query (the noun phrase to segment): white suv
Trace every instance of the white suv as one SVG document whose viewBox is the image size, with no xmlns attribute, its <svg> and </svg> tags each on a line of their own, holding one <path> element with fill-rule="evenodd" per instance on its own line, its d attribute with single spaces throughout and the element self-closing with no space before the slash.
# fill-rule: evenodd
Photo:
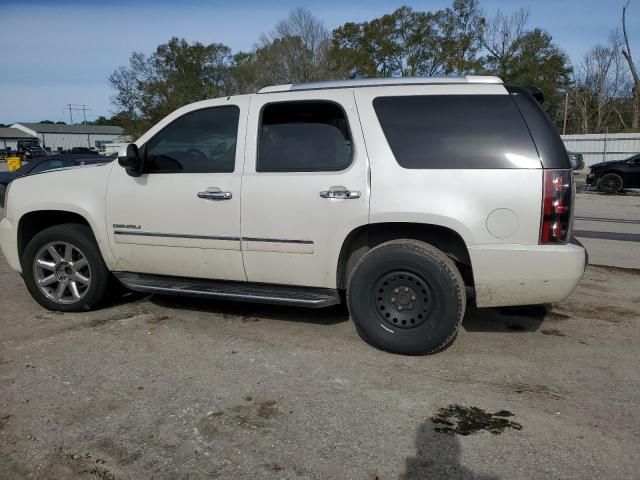
<svg viewBox="0 0 640 480">
<path fill-rule="evenodd" d="M 113 277 L 131 290 L 313 307 L 339 304 L 345 291 L 347 305 L 360 335 L 372 345 L 390 351 L 409 354 L 432 353 L 449 344 L 460 325 L 468 299 L 480 307 L 534 304 L 561 301 L 571 293 L 585 271 L 585 250 L 570 240 L 574 189 L 568 156 L 557 133 L 527 89 L 505 86 L 498 77 L 372 79 L 268 87 L 255 94 L 201 101 L 181 108 L 157 124 L 111 164 L 33 175 L 13 181 L 7 194 L 6 216 L 0 224 L 0 245 L 11 267 L 21 272 L 33 299 L 51 310 L 76 311 L 92 309 L 106 299 Z"/>
</svg>

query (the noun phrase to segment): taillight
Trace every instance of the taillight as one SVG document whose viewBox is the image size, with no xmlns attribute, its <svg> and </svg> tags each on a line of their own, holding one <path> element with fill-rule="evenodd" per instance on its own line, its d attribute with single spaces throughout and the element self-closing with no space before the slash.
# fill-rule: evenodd
<svg viewBox="0 0 640 480">
<path fill-rule="evenodd" d="M 572 221 L 572 210 L 574 195 L 571 170 L 544 170 L 543 177 L 543 195 L 542 214 L 540 230 L 540 244 L 557 243 L 564 243 L 568 241 L 571 235 Z"/>
</svg>

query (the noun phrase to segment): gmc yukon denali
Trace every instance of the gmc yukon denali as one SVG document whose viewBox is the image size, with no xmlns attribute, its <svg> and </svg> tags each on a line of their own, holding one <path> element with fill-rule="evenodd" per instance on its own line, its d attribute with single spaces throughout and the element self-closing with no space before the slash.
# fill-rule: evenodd
<svg viewBox="0 0 640 480">
<path fill-rule="evenodd" d="M 322 308 L 345 300 L 360 337 L 372 345 L 391 352 L 417 354 L 438 352 L 454 339 L 469 300 L 482 307 L 549 303 L 564 300 L 581 280 L 585 266 L 585 250 L 571 239 L 574 193 L 570 161 L 560 137 L 528 90 L 504 85 L 499 78 L 470 76 L 454 78 L 371 79 L 272 86 L 253 94 L 196 102 L 169 115 L 123 151 L 117 162 L 26 176 L 12 182 L 6 194 L 5 217 L 0 224 L 0 244 L 11 267 L 22 273 L 27 288 L 35 300 L 50 310 L 81 311 L 100 307 L 117 281 L 133 291 Z"/>
</svg>

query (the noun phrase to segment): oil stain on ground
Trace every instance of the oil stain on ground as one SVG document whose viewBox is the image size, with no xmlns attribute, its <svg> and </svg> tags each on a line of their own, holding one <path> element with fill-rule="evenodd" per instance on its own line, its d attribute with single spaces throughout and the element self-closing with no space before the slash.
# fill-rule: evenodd
<svg viewBox="0 0 640 480">
<path fill-rule="evenodd" d="M 457 434 L 465 436 L 485 430 L 496 435 L 501 434 L 507 428 L 518 430 L 522 430 L 522 425 L 507 419 L 515 415 L 507 410 L 501 410 L 495 413 L 491 413 L 476 407 L 468 407 L 452 404 L 439 410 L 437 414 L 431 417 L 431 421 L 437 425 L 434 430 L 440 433 Z"/>
</svg>

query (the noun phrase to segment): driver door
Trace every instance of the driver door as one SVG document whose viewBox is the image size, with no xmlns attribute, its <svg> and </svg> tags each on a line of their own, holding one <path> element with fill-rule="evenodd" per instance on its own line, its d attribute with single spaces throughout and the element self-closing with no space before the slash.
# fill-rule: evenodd
<svg viewBox="0 0 640 480">
<path fill-rule="evenodd" d="M 240 192 L 244 153 L 246 117 L 250 97 L 240 97 L 232 100 L 213 100 L 186 107 L 175 112 L 161 122 L 137 142 L 145 163 L 144 173 L 138 177 L 129 176 L 124 169 L 114 165 L 107 189 L 106 203 L 108 238 L 117 263 L 116 271 L 227 280 L 246 281 L 240 245 Z"/>
</svg>

